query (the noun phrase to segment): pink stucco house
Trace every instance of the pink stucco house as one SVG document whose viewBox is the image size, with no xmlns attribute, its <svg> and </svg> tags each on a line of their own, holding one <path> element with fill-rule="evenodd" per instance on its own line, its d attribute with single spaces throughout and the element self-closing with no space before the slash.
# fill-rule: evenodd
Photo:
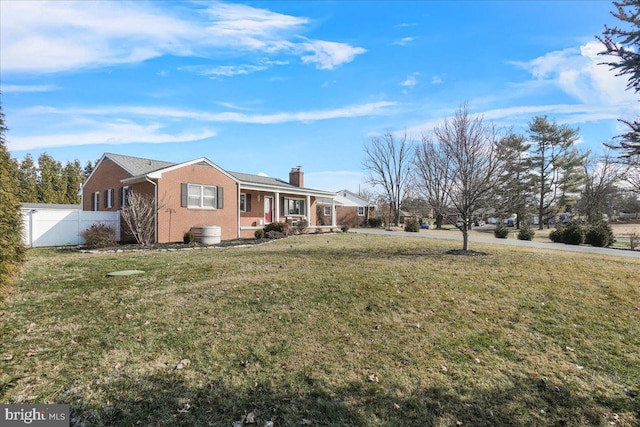
<svg viewBox="0 0 640 427">
<path fill-rule="evenodd" d="M 226 171 L 206 158 L 201 158 L 181 163 L 154 160 L 110 153 L 104 153 L 82 188 L 82 210 L 105 211 L 117 211 L 126 206 L 129 192 L 152 195 L 158 208 L 156 216 L 156 242 L 162 243 L 183 241 L 183 235 L 193 227 L 204 226 L 219 226 L 222 240 L 253 237 L 256 230 L 269 223 L 287 220 L 291 223 L 307 219 L 311 231 L 336 226 L 335 214 L 329 224 L 319 225 L 316 211 L 318 203 L 334 205 L 335 193 L 304 188 L 304 174 L 301 167 L 291 168 L 288 181 L 265 176 Z"/>
</svg>

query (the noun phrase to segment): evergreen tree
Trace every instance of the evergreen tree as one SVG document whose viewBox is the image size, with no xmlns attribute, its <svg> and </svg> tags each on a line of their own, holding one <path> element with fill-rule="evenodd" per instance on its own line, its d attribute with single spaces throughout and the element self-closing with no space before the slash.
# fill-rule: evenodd
<svg viewBox="0 0 640 427">
<path fill-rule="evenodd" d="M 84 176 L 84 180 L 85 180 L 90 176 L 94 169 L 97 162 L 93 163 L 89 160 L 85 165 L 83 170 Z"/>
<path fill-rule="evenodd" d="M 38 192 L 37 187 L 38 175 L 36 167 L 32 157 L 30 153 L 27 153 L 19 165 L 18 176 L 20 191 L 20 202 L 38 203 Z"/>
<path fill-rule="evenodd" d="M 628 76 L 627 90 L 631 89 L 636 93 L 640 93 L 640 0 L 625 0 L 612 3 L 617 9 L 611 14 L 622 22 L 624 27 L 615 27 L 611 28 L 606 26 L 602 37 L 598 37 L 606 49 L 600 55 L 613 56 L 615 60 L 604 63 L 610 66 L 612 70 L 616 70 L 618 76 Z M 618 137 L 618 144 L 611 144 L 610 147 L 622 151 L 623 157 L 633 161 L 637 164 L 640 160 L 640 122 L 628 120 L 619 120 L 628 126 L 629 131 Z"/>
<path fill-rule="evenodd" d="M 578 129 L 571 128 L 566 125 L 558 125 L 555 121 L 550 123 L 546 116 L 537 116 L 529 124 L 529 140 L 531 144 L 531 163 L 536 191 L 539 229 L 543 229 L 544 223 L 557 212 L 557 203 L 562 194 L 566 194 L 571 182 L 569 177 L 574 169 L 578 167 L 579 163 L 576 158 L 577 153 L 573 146 L 578 138 Z"/>
<path fill-rule="evenodd" d="M 65 203 L 72 204 L 76 204 L 80 203 L 80 198 L 79 194 L 80 187 L 85 180 L 83 168 L 78 160 L 73 161 L 75 162 L 67 162 L 67 163 L 64 169 L 64 175 L 66 179 L 66 186 Z"/>
<path fill-rule="evenodd" d="M 0 105 L 0 299 L 4 298 L 12 274 L 19 263 L 23 261 L 25 250 L 22 240 L 22 220 L 20 210 L 20 203 L 18 195 L 19 189 L 17 178 L 18 173 L 16 163 L 12 159 L 6 147 L 4 134 L 7 129 L 4 122 L 4 116 Z"/>
<path fill-rule="evenodd" d="M 39 172 L 38 183 L 38 202 L 43 203 L 65 203 L 67 188 L 67 181 L 64 176 L 62 164 L 46 153 L 42 153 L 38 159 Z"/>
<path fill-rule="evenodd" d="M 517 213 L 517 221 L 516 225 L 518 229 L 522 220 L 527 220 L 527 209 L 533 198 L 533 184 L 531 170 L 531 160 L 528 152 L 531 146 L 523 135 L 510 134 L 498 141 L 497 146 L 498 151 L 501 161 L 504 162 L 505 166 L 501 179 L 496 190 L 496 201 L 493 205 L 496 207 L 498 216 L 507 215 Z"/>
</svg>

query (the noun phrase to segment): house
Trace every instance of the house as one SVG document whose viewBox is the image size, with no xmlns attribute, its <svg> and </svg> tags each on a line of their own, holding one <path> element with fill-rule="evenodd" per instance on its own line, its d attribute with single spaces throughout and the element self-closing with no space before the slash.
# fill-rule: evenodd
<svg viewBox="0 0 640 427">
<path fill-rule="evenodd" d="M 333 213 L 339 225 L 347 225 L 351 227 L 362 225 L 366 225 L 369 219 L 375 217 L 375 206 L 351 191 L 345 189 L 335 193 L 335 197 L 330 200 L 319 200 L 319 203 L 322 207 L 322 216 L 329 219 Z"/>
<path fill-rule="evenodd" d="M 83 211 L 117 211 L 127 207 L 128 195 L 133 192 L 153 197 L 156 207 L 155 230 L 156 242 L 162 243 L 182 241 L 185 233 L 198 226 L 219 226 L 221 240 L 254 237 L 255 230 L 263 228 L 265 224 L 287 220 L 294 225 L 301 220 L 307 220 L 310 229 L 322 229 L 317 220 L 316 208 L 318 199 L 333 201 L 335 193 L 304 188 L 304 174 L 301 167 L 291 169 L 288 182 L 266 176 L 226 171 L 206 158 L 200 158 L 181 163 L 154 160 L 110 153 L 105 153 L 101 158 L 83 186 L 81 193 Z M 327 226 L 335 226 L 335 216 Z"/>
</svg>

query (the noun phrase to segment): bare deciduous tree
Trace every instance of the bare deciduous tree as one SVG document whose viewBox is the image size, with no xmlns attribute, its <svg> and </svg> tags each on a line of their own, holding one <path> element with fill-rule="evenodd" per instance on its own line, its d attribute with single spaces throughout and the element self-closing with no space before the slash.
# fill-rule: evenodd
<svg viewBox="0 0 640 427">
<path fill-rule="evenodd" d="M 154 242 L 155 234 L 155 224 L 157 212 L 161 207 L 156 206 L 154 197 L 151 195 L 145 195 L 132 192 L 128 194 L 128 206 L 121 211 L 122 218 L 138 243 L 143 246 L 149 246 Z"/>
<path fill-rule="evenodd" d="M 416 148 L 414 163 L 415 177 L 419 191 L 427 200 L 433 209 L 436 217 L 436 228 L 441 230 L 443 220 L 446 216 L 446 209 L 451 188 L 451 184 L 450 180 L 451 176 L 449 169 L 452 165 L 450 160 L 443 151 L 443 146 L 435 143 L 428 134 L 423 134 L 421 142 Z"/>
<path fill-rule="evenodd" d="M 586 155 L 583 165 L 584 176 L 586 177 L 583 191 L 581 192 L 579 201 L 576 205 L 576 209 L 587 217 L 587 222 L 592 223 L 598 219 L 603 214 L 612 214 L 611 207 L 613 201 L 618 191 L 616 187 L 619 181 L 620 175 L 620 169 L 610 152 L 605 152 L 601 159 Z"/>
<path fill-rule="evenodd" d="M 463 251 L 468 250 L 468 227 L 475 211 L 481 207 L 495 187 L 504 164 L 499 159 L 496 148 L 497 138 L 495 128 L 491 125 L 485 125 L 481 117 L 471 118 L 466 107 L 462 107 L 457 111 L 452 119 L 445 120 L 442 126 L 436 127 L 433 131 L 434 139 L 424 138 L 419 149 L 421 160 L 417 167 L 425 172 L 423 177 L 430 177 L 423 184 L 426 188 L 440 186 L 438 190 L 434 190 L 434 195 L 441 197 L 443 206 L 453 206 L 463 223 L 455 226 L 463 233 Z"/>
<path fill-rule="evenodd" d="M 373 137 L 370 143 L 364 147 L 366 157 L 362 167 L 369 172 L 369 183 L 373 186 L 380 186 L 383 190 L 383 194 L 389 205 L 390 212 L 394 218 L 395 225 L 399 225 L 400 209 L 400 204 L 407 190 L 410 178 L 410 151 L 408 145 L 406 131 L 398 138 L 389 130 L 381 137 Z"/>
</svg>

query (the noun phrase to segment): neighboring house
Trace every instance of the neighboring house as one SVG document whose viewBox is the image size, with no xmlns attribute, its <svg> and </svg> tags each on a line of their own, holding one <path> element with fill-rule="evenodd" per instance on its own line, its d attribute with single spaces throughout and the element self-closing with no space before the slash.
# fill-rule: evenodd
<svg viewBox="0 0 640 427">
<path fill-rule="evenodd" d="M 331 200 L 323 200 L 319 201 L 322 207 L 322 213 L 325 218 L 330 218 L 333 212 L 338 225 L 347 225 L 351 226 L 366 225 L 369 218 L 375 217 L 375 206 L 370 203 L 356 194 L 348 190 L 341 190 L 335 193 L 335 197 Z"/>
<path fill-rule="evenodd" d="M 182 241 L 185 233 L 195 226 L 220 226 L 222 240 L 253 237 L 255 230 L 263 228 L 265 224 L 287 220 L 293 224 L 303 219 L 308 221 L 311 229 L 317 229 L 316 204 L 318 198 L 333 200 L 334 193 L 304 188 L 304 174 L 301 167 L 292 168 L 288 182 L 271 177 L 226 171 L 206 158 L 201 158 L 181 163 L 176 163 L 105 153 L 99 161 L 82 188 L 82 210 L 107 211 L 117 211 L 127 207 L 127 197 L 131 192 L 152 196 L 156 204 L 156 242 L 161 243 Z M 335 216 L 329 225 L 335 226 Z"/>
</svg>

